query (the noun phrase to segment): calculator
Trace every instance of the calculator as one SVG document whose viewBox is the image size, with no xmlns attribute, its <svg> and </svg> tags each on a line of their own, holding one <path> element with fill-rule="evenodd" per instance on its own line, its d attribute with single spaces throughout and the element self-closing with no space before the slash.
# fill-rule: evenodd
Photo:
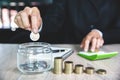
<svg viewBox="0 0 120 80">
<path fill-rule="evenodd" d="M 89 60 L 97 60 L 109 58 L 116 56 L 118 53 L 117 51 L 113 52 L 106 52 L 102 51 L 94 52 L 87 52 L 81 51 L 77 54 L 80 56 Z"/>
</svg>

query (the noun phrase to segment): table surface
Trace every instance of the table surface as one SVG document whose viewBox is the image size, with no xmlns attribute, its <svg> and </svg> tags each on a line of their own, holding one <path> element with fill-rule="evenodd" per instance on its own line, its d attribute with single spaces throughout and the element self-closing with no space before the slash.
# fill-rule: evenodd
<svg viewBox="0 0 120 80">
<path fill-rule="evenodd" d="M 74 65 L 77 64 L 81 64 L 85 66 L 83 67 L 93 67 L 97 70 L 98 69 L 103 69 L 107 70 L 107 74 L 105 75 L 101 75 L 94 73 L 96 74 L 91 75 L 83 73 L 84 74 L 77 74 L 73 73 L 68 75 L 69 74 L 64 74 L 64 73 L 60 75 L 53 74 L 53 72 L 51 71 L 46 72 L 38 74 L 31 75 L 27 75 L 20 72 L 17 68 L 17 56 L 16 58 L 17 54 L 18 44 L 0 44 L 0 80 L 120 80 L 120 54 L 118 54 L 118 55 L 109 59 L 100 60 L 94 61 L 90 61 L 81 57 L 77 55 L 78 51 L 80 51 L 80 49 L 79 45 L 61 44 L 54 44 L 54 46 L 56 46 L 72 48 L 74 49 L 74 53 L 66 59 L 64 60 L 67 61 L 73 61 Z M 110 45 L 104 45 L 101 49 L 101 50 L 110 52 L 113 51 L 118 51 L 120 53 L 120 44 L 112 44 Z"/>
</svg>

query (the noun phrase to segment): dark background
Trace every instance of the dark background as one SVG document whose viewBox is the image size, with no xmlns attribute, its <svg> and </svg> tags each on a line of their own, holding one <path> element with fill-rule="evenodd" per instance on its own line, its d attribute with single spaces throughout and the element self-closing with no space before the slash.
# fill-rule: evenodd
<svg viewBox="0 0 120 80">
<path fill-rule="evenodd" d="M 24 6 L 28 6 L 32 7 L 35 6 L 39 8 L 41 12 L 41 16 L 44 17 L 45 14 L 46 16 L 46 12 L 51 5 L 52 5 L 53 1 L 54 0 L 0 0 L 0 10 L 4 8 L 6 8 L 10 10 L 12 9 L 15 10 L 19 12 L 19 11 L 24 9 L 26 7 Z M 15 31 L 11 31 L 10 27 L 6 29 L 6 27 L 5 29 L 3 25 L 3 28 L 0 28 L 0 43 L 20 43 L 31 42 L 30 37 L 29 39 L 30 31 L 23 30 L 19 28 Z M 49 34 L 49 33 L 41 35 L 41 37 L 39 41 L 43 42 L 54 43 L 69 43 L 70 41 L 70 39 L 69 39 L 66 37 L 65 36 L 66 42 L 62 39 L 64 39 L 63 36 L 66 29 L 63 30 L 65 31 L 61 30 L 58 30 L 63 32 L 52 33 Z M 118 35 L 113 36 L 113 35 L 110 35 L 110 36 L 106 38 L 107 39 L 109 40 L 105 42 L 112 43 L 114 42 L 115 44 L 117 40 L 117 42 L 120 42 L 120 39 L 115 40 L 113 39 L 115 38 L 111 39 L 111 36 L 114 37 L 120 38 L 118 36 Z M 11 2 L 15 2 L 16 3 L 16 7 L 15 5 L 14 7 L 10 5 Z M 19 3 L 22 2 L 25 4 L 22 6 L 20 6 Z M 75 45 L 75 41 L 74 41 L 75 39 L 78 40 L 75 38 L 73 39 L 72 37 L 71 42 L 72 40 Z M 1 10 L 0 12 L 0 18 L 2 17 Z M 69 23 L 68 21 L 67 23 Z M 71 28 L 70 30 L 72 30 Z M 43 23 L 44 25 L 44 22 Z"/>
</svg>

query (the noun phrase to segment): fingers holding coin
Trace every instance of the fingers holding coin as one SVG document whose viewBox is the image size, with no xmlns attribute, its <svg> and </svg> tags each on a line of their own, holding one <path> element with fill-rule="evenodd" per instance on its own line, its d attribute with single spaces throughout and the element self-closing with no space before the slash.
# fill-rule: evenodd
<svg viewBox="0 0 120 80">
<path fill-rule="evenodd" d="M 38 28 L 39 30 L 41 23 L 42 25 L 42 19 L 40 14 L 40 10 L 36 7 L 31 7 L 33 8 L 27 7 L 25 7 L 25 9 L 21 11 L 16 15 L 15 20 L 14 20 L 17 25 L 18 26 L 23 29 L 31 31 L 35 33 L 38 33 Z"/>
<path fill-rule="evenodd" d="M 36 7 L 31 7 L 33 8 L 27 7 L 25 9 L 21 11 L 15 16 L 15 20 L 14 20 L 17 25 L 18 26 L 23 29 L 31 31 L 30 35 L 30 39 L 33 41 L 37 41 L 40 37 L 40 33 L 39 35 L 38 30 L 40 26 L 42 23 L 42 18 L 41 18 L 39 9 Z"/>
</svg>

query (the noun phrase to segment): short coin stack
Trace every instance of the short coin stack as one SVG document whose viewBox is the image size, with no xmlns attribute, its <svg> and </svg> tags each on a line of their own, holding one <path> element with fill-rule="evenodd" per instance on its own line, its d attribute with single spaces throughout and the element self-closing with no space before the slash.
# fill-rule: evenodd
<svg viewBox="0 0 120 80">
<path fill-rule="evenodd" d="M 103 75 L 107 73 L 107 71 L 103 69 L 100 69 L 95 72 L 98 74 Z"/>
<path fill-rule="evenodd" d="M 64 68 L 64 73 L 67 74 L 72 74 L 73 72 L 73 62 L 71 61 L 65 61 L 65 65 L 64 63 L 65 67 Z"/>
<path fill-rule="evenodd" d="M 79 64 L 78 64 L 76 65 L 75 66 L 75 71 L 73 71 L 77 74 L 82 74 L 83 72 L 83 65 Z"/>
<path fill-rule="evenodd" d="M 94 74 L 95 71 L 93 67 L 86 67 L 85 73 L 86 72 L 88 74 Z"/>
</svg>

